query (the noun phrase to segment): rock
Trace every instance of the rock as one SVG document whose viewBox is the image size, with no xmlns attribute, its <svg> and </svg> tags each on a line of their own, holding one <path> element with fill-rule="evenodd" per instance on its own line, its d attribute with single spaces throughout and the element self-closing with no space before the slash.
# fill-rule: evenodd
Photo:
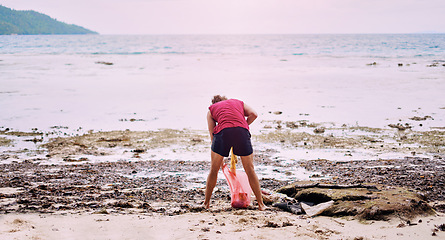
<svg viewBox="0 0 445 240">
<path fill-rule="evenodd" d="M 114 207 L 123 208 L 134 208 L 134 206 L 130 203 L 127 201 L 117 201 L 119 202 L 115 202 L 113 205 Z"/>
<path fill-rule="evenodd" d="M 297 123 L 295 122 L 286 122 L 286 127 L 293 129 L 298 128 L 299 127 Z"/>
<path fill-rule="evenodd" d="M 110 65 L 113 65 L 113 63 L 109 62 L 101 61 L 97 61 L 96 64 Z"/>
<path fill-rule="evenodd" d="M 321 128 L 323 127 L 319 128 L 315 128 L 314 130 L 314 133 L 320 134 L 318 133 L 324 133 L 325 132 L 325 128 Z"/>
<path fill-rule="evenodd" d="M 197 138 L 193 138 L 192 137 L 191 142 L 199 143 L 205 141 L 203 139 Z"/>
<path fill-rule="evenodd" d="M 280 115 L 284 112 L 280 111 L 279 111 L 272 112 L 276 115 Z"/>
<path fill-rule="evenodd" d="M 421 117 L 415 116 L 411 118 L 409 118 L 410 120 L 419 121 L 424 121 L 428 119 L 432 119 L 432 118 L 431 116 L 427 116 Z"/>
<path fill-rule="evenodd" d="M 444 224 L 436 225 L 435 226 L 438 230 L 443 231 L 445 231 L 445 222 Z"/>
<path fill-rule="evenodd" d="M 106 209 L 102 209 L 100 210 L 93 213 L 94 214 L 109 214 L 109 213 Z"/>
<path fill-rule="evenodd" d="M 315 182 L 311 183 L 304 182 L 300 185 L 298 182 L 281 188 L 278 191 L 287 195 L 302 203 L 303 210 L 309 209 L 308 215 L 313 215 L 321 214 L 327 216 L 356 216 L 360 219 L 373 220 L 384 220 L 395 215 L 401 217 L 412 218 L 418 215 L 426 215 L 435 213 L 431 207 L 416 193 L 400 187 L 385 188 L 381 186 L 354 185 L 344 186 L 332 184 L 319 183 Z M 319 204 L 332 201 L 333 204 L 329 204 L 326 208 L 312 210 L 308 203 L 312 203 Z M 321 205 L 320 208 L 325 205 Z"/>
<path fill-rule="evenodd" d="M 279 228 L 280 226 L 276 223 L 269 221 L 268 220 L 264 226 L 265 227 L 275 228 Z"/>
<path fill-rule="evenodd" d="M 293 224 L 289 222 L 283 222 L 282 227 L 293 226 Z"/>
<path fill-rule="evenodd" d="M 392 128 L 396 128 L 400 131 L 404 131 L 404 130 L 412 128 L 412 127 L 407 124 L 403 125 L 399 123 L 397 124 L 389 124 L 388 126 Z"/>
</svg>

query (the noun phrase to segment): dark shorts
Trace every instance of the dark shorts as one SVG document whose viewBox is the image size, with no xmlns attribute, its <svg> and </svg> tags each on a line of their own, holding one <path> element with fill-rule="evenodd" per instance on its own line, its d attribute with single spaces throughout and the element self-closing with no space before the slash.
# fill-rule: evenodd
<svg viewBox="0 0 445 240">
<path fill-rule="evenodd" d="M 214 134 L 213 140 L 211 148 L 214 152 L 225 157 L 228 157 L 230 152 L 231 147 L 233 147 L 234 154 L 240 156 L 247 156 L 253 153 L 253 149 L 251 143 L 251 139 L 250 141 L 251 136 L 250 132 L 246 129 L 241 127 L 235 127 L 233 128 L 226 128 L 222 130 L 216 134 Z"/>
</svg>

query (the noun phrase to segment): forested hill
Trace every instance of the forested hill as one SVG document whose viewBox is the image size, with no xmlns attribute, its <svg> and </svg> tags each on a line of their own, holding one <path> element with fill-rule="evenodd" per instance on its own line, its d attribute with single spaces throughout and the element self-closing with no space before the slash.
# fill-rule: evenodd
<svg viewBox="0 0 445 240">
<path fill-rule="evenodd" d="M 56 20 L 44 14 L 39 13 L 35 11 L 19 11 L 8 8 L 0 5 L 0 35 L 9 35 L 13 34 L 24 35 L 51 34 L 97 34 L 97 32 L 92 31 L 76 25 L 71 24 L 67 24 Z"/>
</svg>

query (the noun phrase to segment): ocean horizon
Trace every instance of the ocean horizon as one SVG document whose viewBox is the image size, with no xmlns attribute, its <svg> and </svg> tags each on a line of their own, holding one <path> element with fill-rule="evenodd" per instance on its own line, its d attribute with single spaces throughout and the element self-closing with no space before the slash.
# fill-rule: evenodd
<svg viewBox="0 0 445 240">
<path fill-rule="evenodd" d="M 444 55 L 445 34 L 265 34 L 252 34 L 240 35 L 235 34 L 231 35 L 17 35 L 13 36 L 5 35 L 0 37 L 0 54 L 89 54 L 119 54 L 123 55 L 142 54 L 245 54 L 279 56 L 298 55 L 321 56 L 343 56 L 378 57 L 382 58 L 389 57 L 422 57 L 435 56 L 440 57 Z"/>
</svg>

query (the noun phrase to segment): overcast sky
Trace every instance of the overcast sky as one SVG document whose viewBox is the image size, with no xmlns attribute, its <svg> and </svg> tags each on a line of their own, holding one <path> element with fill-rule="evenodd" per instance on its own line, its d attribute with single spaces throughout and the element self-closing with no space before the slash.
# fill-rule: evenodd
<svg viewBox="0 0 445 240">
<path fill-rule="evenodd" d="M 299 33 L 397 33 L 440 32 L 445 33 L 445 0 L 0 0 L 1 5 L 18 10 L 35 10 L 67 23 L 79 25 L 103 34 L 258 34 L 282 33 L 286 34 Z"/>
</svg>

